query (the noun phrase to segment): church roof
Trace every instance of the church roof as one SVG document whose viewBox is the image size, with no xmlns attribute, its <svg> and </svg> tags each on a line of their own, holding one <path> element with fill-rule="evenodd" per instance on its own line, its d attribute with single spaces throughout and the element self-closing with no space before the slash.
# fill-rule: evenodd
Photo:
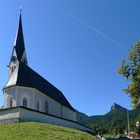
<svg viewBox="0 0 140 140">
<path fill-rule="evenodd" d="M 24 63 L 21 62 L 17 65 L 19 65 L 15 70 L 13 74 L 4 88 L 5 89 L 9 87 L 16 86 L 31 87 L 37 89 L 45 94 L 50 97 L 67 107 L 72 110 L 75 111 L 75 110 L 70 104 L 63 94 L 62 93 L 61 91 L 60 91 L 54 86 L 41 76 Z"/>
<path fill-rule="evenodd" d="M 24 40 L 23 33 L 22 24 L 22 20 L 21 15 L 20 13 L 19 24 L 17 34 L 15 40 L 14 47 L 16 51 L 17 57 L 19 61 L 21 60 L 23 53 L 25 49 Z"/>
</svg>

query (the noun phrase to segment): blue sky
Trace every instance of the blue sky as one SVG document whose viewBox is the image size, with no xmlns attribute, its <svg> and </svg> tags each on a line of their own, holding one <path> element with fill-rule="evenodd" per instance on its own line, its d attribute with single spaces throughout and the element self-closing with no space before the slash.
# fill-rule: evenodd
<svg viewBox="0 0 140 140">
<path fill-rule="evenodd" d="M 2 89 L 7 81 L 7 65 L 9 61 L 17 29 L 19 17 L 19 8 L 21 4 L 23 9 L 22 16 L 25 43 L 29 66 L 40 74 L 62 91 L 74 108 L 75 108 L 89 115 L 103 114 L 110 110 L 110 106 L 115 102 L 125 107 L 130 109 L 130 98 L 123 93 L 122 89 L 128 84 L 124 78 L 117 73 L 117 68 L 119 67 L 121 59 L 127 56 L 127 51 L 140 37 L 140 18 L 139 16 L 140 10 L 139 6 L 140 2 L 139 0 L 132 1 L 132 0 L 68 0 L 38 0 L 34 1 L 32 0 L 28 1 L 18 0 L 2 0 L 0 3 L 0 20 L 1 18 L 0 27 L 0 61 L 1 59 L 0 68 L 0 73 L 1 77 L 0 82 L 0 88 Z M 3 98 L 2 90 L 1 89 L 0 99 L 0 105 L 2 106 L 4 101 Z"/>
</svg>

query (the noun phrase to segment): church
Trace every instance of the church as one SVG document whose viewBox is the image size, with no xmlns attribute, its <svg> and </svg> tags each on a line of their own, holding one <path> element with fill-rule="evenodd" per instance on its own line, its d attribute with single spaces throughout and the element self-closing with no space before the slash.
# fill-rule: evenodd
<svg viewBox="0 0 140 140">
<path fill-rule="evenodd" d="M 68 101 L 63 94 L 63 93 L 42 77 L 28 66 L 28 60 L 26 54 L 22 25 L 22 20 L 20 14 L 18 30 L 17 33 L 13 47 L 12 53 L 8 67 L 8 81 L 3 90 L 4 94 L 4 108 L 9 108 L 17 106 L 22 106 L 28 108 L 29 108 L 42 112 L 54 115 L 60 117 L 75 121 L 76 121 L 76 115 L 75 110 Z"/>
<path fill-rule="evenodd" d="M 25 47 L 22 24 L 22 17 L 20 12 L 19 23 L 18 28 L 11 56 L 8 66 L 8 79 L 6 84 L 3 89 L 4 99 L 4 105 L 0 111 L 0 124 L 3 124 L 19 122 L 32 121 L 45 122 L 57 125 L 74 128 L 94 133 L 95 132 L 91 129 L 76 122 L 76 111 L 69 102 L 60 90 L 59 90 L 44 78 L 41 76 L 31 68 L 29 66 L 25 48 Z"/>
</svg>

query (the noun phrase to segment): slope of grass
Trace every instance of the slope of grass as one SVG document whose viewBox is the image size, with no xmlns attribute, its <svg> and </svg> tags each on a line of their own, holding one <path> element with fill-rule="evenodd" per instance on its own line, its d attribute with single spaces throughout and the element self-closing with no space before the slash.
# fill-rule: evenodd
<svg viewBox="0 0 140 140">
<path fill-rule="evenodd" d="M 28 122 L 24 123 L 19 123 L 3 125 L 0 125 L 0 140 L 93 140 L 96 138 L 88 133 L 73 129 L 63 127 L 49 124 L 43 123 Z"/>
</svg>

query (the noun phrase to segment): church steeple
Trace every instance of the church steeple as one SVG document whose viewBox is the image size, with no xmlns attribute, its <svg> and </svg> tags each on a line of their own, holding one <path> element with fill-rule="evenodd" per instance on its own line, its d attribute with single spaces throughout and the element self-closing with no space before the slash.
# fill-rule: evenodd
<svg viewBox="0 0 140 140">
<path fill-rule="evenodd" d="M 17 55 L 17 59 L 20 61 L 21 61 L 23 54 L 25 50 L 24 39 L 23 34 L 22 23 L 22 19 L 21 14 L 20 12 L 19 24 L 17 34 L 15 40 L 14 47 Z"/>
<path fill-rule="evenodd" d="M 17 66 L 17 64 L 21 62 L 27 65 L 28 65 L 26 54 L 24 40 L 22 25 L 22 21 L 21 10 L 20 8 L 20 12 L 19 23 L 18 28 L 15 40 L 12 53 L 9 65 L 9 79 Z"/>
<path fill-rule="evenodd" d="M 23 63 L 27 64 L 27 61 L 25 48 L 24 39 L 22 26 L 22 22 L 21 9 L 20 10 L 19 24 L 17 33 L 14 44 L 14 48 L 17 56 L 18 61 L 22 61 Z"/>
</svg>

